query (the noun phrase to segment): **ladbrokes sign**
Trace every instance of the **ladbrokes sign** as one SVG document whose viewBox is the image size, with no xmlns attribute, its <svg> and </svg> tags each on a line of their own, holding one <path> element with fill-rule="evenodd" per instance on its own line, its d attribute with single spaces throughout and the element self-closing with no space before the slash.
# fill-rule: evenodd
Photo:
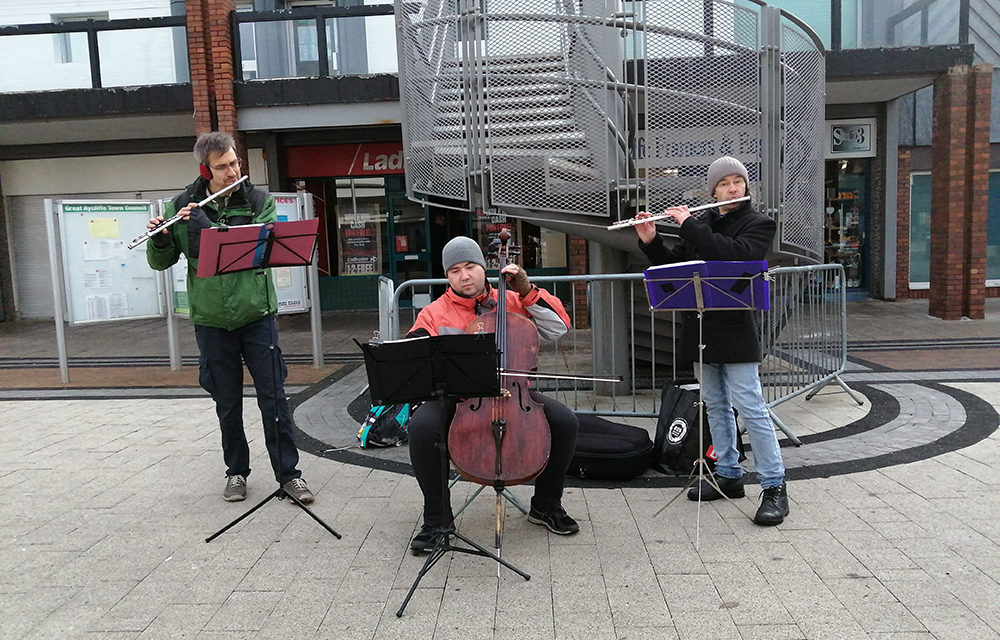
<svg viewBox="0 0 1000 640">
<path fill-rule="evenodd" d="M 336 145 L 289 147 L 285 150 L 286 170 L 289 178 L 336 177 L 403 174 L 404 170 L 402 142 L 383 142 Z"/>
</svg>

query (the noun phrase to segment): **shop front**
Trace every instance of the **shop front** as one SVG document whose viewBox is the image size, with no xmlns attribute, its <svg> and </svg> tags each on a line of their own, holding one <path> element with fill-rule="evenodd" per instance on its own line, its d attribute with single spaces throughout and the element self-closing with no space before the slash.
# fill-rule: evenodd
<svg viewBox="0 0 1000 640">
<path fill-rule="evenodd" d="M 407 280 L 445 277 L 440 262 L 441 247 L 455 235 L 470 235 L 486 248 L 502 227 L 511 230 L 515 258 L 531 273 L 562 274 L 568 268 L 566 235 L 492 212 L 471 213 L 421 205 L 406 198 L 402 146 L 400 141 L 290 147 L 285 150 L 284 172 L 295 189 L 313 193 L 315 213 L 320 222 L 318 258 L 321 308 L 325 311 L 378 308 L 377 281 L 380 276 L 390 277 L 397 285 Z M 408 296 L 400 301 L 402 305 L 419 304 L 442 291 L 427 291 L 428 297 L 414 301 Z"/>
<path fill-rule="evenodd" d="M 876 119 L 852 119 L 827 122 L 827 141 L 825 175 L 824 255 L 826 263 L 838 263 L 844 265 L 845 285 L 852 296 L 867 297 L 871 277 L 869 235 L 871 216 L 871 197 L 870 190 L 871 164 L 876 152 L 875 135 Z"/>
</svg>

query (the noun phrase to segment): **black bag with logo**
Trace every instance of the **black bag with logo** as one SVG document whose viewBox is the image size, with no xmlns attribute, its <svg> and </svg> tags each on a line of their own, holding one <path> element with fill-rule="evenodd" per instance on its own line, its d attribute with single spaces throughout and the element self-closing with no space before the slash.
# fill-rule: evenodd
<svg viewBox="0 0 1000 640">
<path fill-rule="evenodd" d="M 634 426 L 615 423 L 599 417 L 582 413 L 578 417 L 579 426 L 575 451 L 566 475 L 605 480 L 627 480 L 643 474 L 649 467 L 653 452 L 653 444 L 646 429 Z"/>
<path fill-rule="evenodd" d="M 699 456 L 699 444 L 698 429 L 700 425 L 704 424 L 704 435 L 702 441 L 704 449 L 702 455 L 706 462 L 709 470 L 714 470 L 717 456 L 712 445 L 712 439 L 707 416 L 700 404 L 699 391 L 686 389 L 668 383 L 663 389 L 654 443 L 652 467 L 664 473 L 686 475 L 691 473 Z M 742 434 L 737 427 L 736 442 L 740 461 L 746 460 Z"/>
<path fill-rule="evenodd" d="M 701 407 L 698 391 L 685 389 L 669 383 L 663 389 L 654 443 L 652 467 L 664 473 L 685 475 L 691 473 L 699 454 L 699 444 L 698 429 L 702 422 L 699 416 L 705 411 Z M 714 469 L 715 459 L 714 451 L 711 446 L 711 435 L 706 418 L 704 422 L 704 456 L 710 469 Z"/>
</svg>

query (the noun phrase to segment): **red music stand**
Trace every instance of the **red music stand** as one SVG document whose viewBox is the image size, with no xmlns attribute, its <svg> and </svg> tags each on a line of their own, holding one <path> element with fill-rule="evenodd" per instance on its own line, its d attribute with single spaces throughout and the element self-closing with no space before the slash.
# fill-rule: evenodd
<svg viewBox="0 0 1000 640">
<path fill-rule="evenodd" d="M 265 223 L 261 224 L 215 227 L 202 230 L 200 241 L 200 254 L 197 272 L 199 278 L 246 270 L 287 266 L 302 266 L 310 264 L 316 243 L 319 220 L 314 218 L 308 220 Z"/>
<path fill-rule="evenodd" d="M 286 266 L 305 266 L 311 263 L 316 243 L 318 218 L 300 221 L 272 222 L 262 224 L 216 227 L 203 229 L 200 236 L 200 254 L 197 273 L 199 278 L 247 270 Z M 323 521 L 301 502 L 282 488 L 280 479 L 276 478 L 279 485 L 277 489 L 249 510 L 206 539 L 208 543 L 262 507 L 273 498 L 288 498 L 308 515 L 338 539 L 343 537 Z M 278 363 L 275 355 L 273 362 L 276 398 Z M 263 426 L 265 430 L 269 427 L 265 418 Z M 279 448 L 281 439 L 275 435 Z"/>
</svg>

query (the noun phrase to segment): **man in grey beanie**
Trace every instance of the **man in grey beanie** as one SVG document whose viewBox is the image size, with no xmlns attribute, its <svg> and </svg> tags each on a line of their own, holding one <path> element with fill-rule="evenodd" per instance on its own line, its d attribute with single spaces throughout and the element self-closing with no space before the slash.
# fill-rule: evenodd
<svg viewBox="0 0 1000 640">
<path fill-rule="evenodd" d="M 453 266 L 461 262 L 471 262 L 479 265 L 485 269 L 486 265 L 483 252 L 479 245 L 471 238 L 464 236 L 457 236 L 448 242 L 442 250 L 442 263 L 446 272 Z"/>
<path fill-rule="evenodd" d="M 487 281 L 484 254 L 478 243 L 471 238 L 460 236 L 449 241 L 442 250 L 442 260 L 450 286 L 446 293 L 421 310 L 407 337 L 430 336 L 464 333 L 478 316 L 496 309 L 498 293 Z M 455 410 L 455 400 L 425 402 L 414 413 L 408 425 L 409 452 L 412 466 L 424 499 L 423 525 L 409 546 L 414 554 L 431 552 L 436 542 L 453 531 L 453 519 L 447 483 L 440 460 L 441 424 L 450 422 Z M 535 490 L 527 520 L 560 535 L 570 535 L 579 532 L 579 524 L 562 508 L 561 501 L 565 478 L 575 447 L 578 424 L 575 414 L 568 408 L 555 400 L 529 389 L 529 397 L 542 404 L 552 438 L 548 463 L 534 481 Z M 507 313 L 526 316 L 535 325 L 542 340 L 554 340 L 568 332 L 570 320 L 559 298 L 531 283 L 526 272 L 516 264 L 508 264 L 500 271 L 510 285 L 506 293 Z"/>
<path fill-rule="evenodd" d="M 700 341 L 698 315 L 690 311 L 684 314 L 681 345 L 681 357 L 694 364 L 704 397 L 714 451 L 718 456 L 715 473 L 721 493 L 705 481 L 688 492 L 688 499 L 701 501 L 744 497 L 743 474 L 736 442 L 737 430 L 733 409 L 737 410 L 749 435 L 754 464 L 762 489 L 761 502 L 754 518 L 756 524 L 766 526 L 781 524 L 789 512 L 784 466 L 778 442 L 762 392 L 759 374 L 762 351 L 754 312 L 749 309 L 705 312 L 701 321 L 703 333 Z M 652 264 L 658 265 L 699 259 L 709 261 L 760 261 L 766 258 L 776 232 L 776 221 L 754 210 L 748 200 L 720 206 L 701 217 L 692 216 L 686 206 L 669 208 L 665 211 L 679 226 L 680 241 L 668 250 L 656 230 L 654 221 L 636 225 L 640 247 Z M 748 196 L 749 176 L 746 166 L 736 158 L 725 156 L 713 161 L 707 170 L 706 183 L 708 191 L 718 203 Z M 648 213 L 640 212 L 637 217 L 649 217 Z"/>
</svg>

